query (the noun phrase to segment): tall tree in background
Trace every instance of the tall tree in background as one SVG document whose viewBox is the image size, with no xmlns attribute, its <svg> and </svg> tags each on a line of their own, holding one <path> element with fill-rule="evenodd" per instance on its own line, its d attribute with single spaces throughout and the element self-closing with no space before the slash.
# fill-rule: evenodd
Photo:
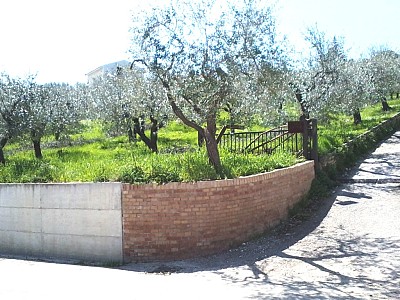
<svg viewBox="0 0 400 300">
<path fill-rule="evenodd" d="M 272 70 L 278 67 L 280 50 L 276 38 L 275 25 L 271 9 L 259 1 L 253 0 L 231 1 L 204 1 L 174 1 L 167 7 L 154 9 L 149 13 L 136 15 L 132 29 L 133 41 L 131 50 L 134 64 L 141 64 L 154 76 L 164 89 L 168 102 L 176 116 L 186 125 L 195 129 L 204 138 L 210 162 L 220 176 L 224 177 L 216 140 L 216 122 L 219 112 L 228 105 L 233 108 L 232 112 L 237 115 L 244 111 L 249 112 L 248 107 L 255 103 L 258 96 L 266 91 L 265 87 L 269 85 L 270 80 L 265 70 Z M 261 77 L 264 81 L 262 89 L 258 82 Z"/>
</svg>

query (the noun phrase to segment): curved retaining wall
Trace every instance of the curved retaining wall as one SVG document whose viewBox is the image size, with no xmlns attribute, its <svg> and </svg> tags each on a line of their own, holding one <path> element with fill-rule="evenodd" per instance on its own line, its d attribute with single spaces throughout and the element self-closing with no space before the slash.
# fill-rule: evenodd
<svg viewBox="0 0 400 300">
<path fill-rule="evenodd" d="M 0 254 L 104 262 L 172 260 L 205 255 L 218 252 L 248 240 L 277 224 L 288 215 L 288 210 L 306 194 L 314 177 L 314 163 L 310 161 L 268 173 L 228 180 L 196 182 L 192 183 L 172 183 L 164 185 L 132 185 L 117 183 L 26 184 L 0 184 Z"/>
<path fill-rule="evenodd" d="M 192 183 L 171 183 L 164 185 L 134 185 L 124 184 L 122 188 L 123 240 L 123 254 L 125 262 L 138 261 L 173 260 L 205 255 L 218 252 L 243 242 L 266 231 L 287 217 L 289 209 L 301 199 L 309 190 L 311 183 L 314 178 L 314 161 L 308 161 L 295 166 L 267 173 L 227 180 L 198 182 Z"/>
</svg>

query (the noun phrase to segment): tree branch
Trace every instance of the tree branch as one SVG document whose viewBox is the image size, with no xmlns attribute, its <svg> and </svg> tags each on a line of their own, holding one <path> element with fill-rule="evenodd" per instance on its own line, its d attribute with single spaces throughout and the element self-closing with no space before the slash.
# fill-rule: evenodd
<svg viewBox="0 0 400 300">
<path fill-rule="evenodd" d="M 190 98 L 184 95 L 182 95 L 182 98 L 191 105 L 196 113 L 200 115 L 203 115 L 203 113 L 199 106 L 191 101 Z"/>
<path fill-rule="evenodd" d="M 174 100 L 169 100 L 170 106 L 171 104 L 172 109 L 177 117 L 182 120 L 183 123 L 188 126 L 196 130 L 204 136 L 204 129 L 199 125 L 193 121 L 189 120 L 184 114 L 180 108 L 179 108 Z"/>
</svg>

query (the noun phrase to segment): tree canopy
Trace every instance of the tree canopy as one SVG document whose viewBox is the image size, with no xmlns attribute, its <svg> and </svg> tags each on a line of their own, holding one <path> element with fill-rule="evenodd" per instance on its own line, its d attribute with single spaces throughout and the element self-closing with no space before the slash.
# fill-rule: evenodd
<svg viewBox="0 0 400 300">
<path fill-rule="evenodd" d="M 361 122 L 360 109 L 372 103 L 381 102 L 384 110 L 390 109 L 385 99 L 400 92 L 400 55 L 391 49 L 377 48 L 364 57 L 357 59 L 350 58 L 343 39 L 336 37 L 330 38 L 316 27 L 308 29 L 305 38 L 309 45 L 310 55 L 304 54 L 300 65 L 291 58 L 287 40 L 277 32 L 273 7 L 263 0 L 208 0 L 190 1 L 173 0 L 168 4 L 149 11 L 135 13 L 131 30 L 132 40 L 130 49 L 132 64 L 130 68 L 118 68 L 115 73 L 109 73 L 88 84 L 71 85 L 59 83 L 38 84 L 33 76 L 18 78 L 0 73 L 0 162 L 5 163 L 3 149 L 10 139 L 23 138 L 33 142 L 36 157 L 41 158 L 40 142 L 43 136 L 52 134 L 58 141 L 67 128 L 72 128 L 83 119 L 99 119 L 111 135 L 127 134 L 129 141 L 142 140 L 152 152 L 157 152 L 157 133 L 170 118 L 177 118 L 198 132 L 199 140 L 205 142 L 209 160 L 221 178 L 224 177 L 216 137 L 218 120 L 223 111 L 229 114 L 230 124 L 249 124 L 252 119 L 262 120 L 263 125 L 270 126 L 287 121 L 289 109 L 296 110 L 295 118 L 302 114 L 308 118 L 317 118 L 324 123 L 335 113 L 353 114 L 355 123 Z"/>
<path fill-rule="evenodd" d="M 154 9 L 149 13 L 136 15 L 132 29 L 133 38 L 131 52 L 133 56 L 133 62 L 143 65 L 151 75 L 155 77 L 163 88 L 168 102 L 176 116 L 185 124 L 195 129 L 205 141 L 210 161 L 220 175 L 223 176 L 215 137 L 217 116 L 221 109 L 228 107 L 233 117 L 243 116 L 255 107 L 261 96 L 264 101 L 273 96 L 274 73 L 284 66 L 285 60 L 281 58 L 283 52 L 278 42 L 272 10 L 261 1 L 249 0 L 227 2 L 204 0 L 202 1 L 173 1 L 166 7 Z"/>
</svg>

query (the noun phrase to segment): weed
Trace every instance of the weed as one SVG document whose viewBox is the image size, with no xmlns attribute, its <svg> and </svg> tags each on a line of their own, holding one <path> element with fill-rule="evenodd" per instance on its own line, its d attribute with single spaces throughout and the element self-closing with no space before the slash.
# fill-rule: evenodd
<svg viewBox="0 0 400 300">
<path fill-rule="evenodd" d="M 129 183 L 144 183 L 148 181 L 148 180 L 145 173 L 141 167 L 139 166 L 133 165 L 135 166 L 130 166 L 128 165 L 123 168 L 120 175 L 118 176 L 117 180 L 122 182 Z"/>
</svg>

